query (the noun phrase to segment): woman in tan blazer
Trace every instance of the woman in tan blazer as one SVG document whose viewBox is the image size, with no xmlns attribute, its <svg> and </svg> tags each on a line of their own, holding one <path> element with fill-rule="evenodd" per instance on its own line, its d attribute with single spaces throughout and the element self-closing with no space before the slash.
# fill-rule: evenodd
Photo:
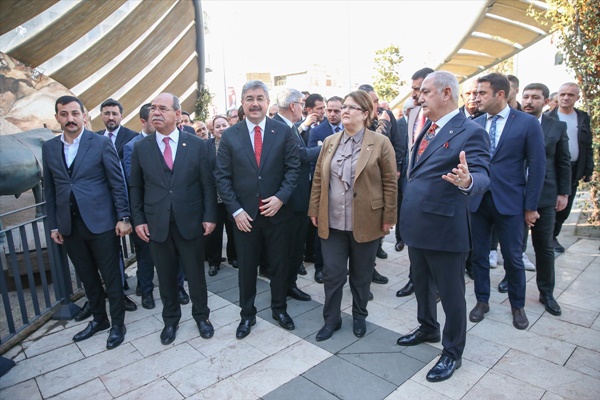
<svg viewBox="0 0 600 400">
<path fill-rule="evenodd" d="M 323 313 L 325 324 L 316 337 L 317 341 L 329 339 L 335 330 L 341 329 L 341 302 L 348 269 L 350 278 L 350 286 L 353 297 L 353 333 L 360 338 L 366 333 L 367 306 L 371 280 L 379 239 L 387 234 L 396 221 L 397 182 L 395 152 L 388 138 L 366 128 L 370 124 L 374 106 L 371 98 L 365 91 L 359 90 L 346 95 L 342 108 L 342 119 L 344 130 L 326 138 L 316 165 L 308 214 L 316 228 L 321 239 L 324 264 L 324 279 L 325 301 Z"/>
</svg>

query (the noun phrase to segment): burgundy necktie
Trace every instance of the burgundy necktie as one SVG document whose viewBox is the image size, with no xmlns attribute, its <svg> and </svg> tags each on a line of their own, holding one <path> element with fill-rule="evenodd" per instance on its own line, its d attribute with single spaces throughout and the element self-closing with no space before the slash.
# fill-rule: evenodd
<svg viewBox="0 0 600 400">
<path fill-rule="evenodd" d="M 262 150 L 262 141 L 261 130 L 259 126 L 255 126 L 254 131 L 254 150 L 256 161 L 258 166 L 260 166 L 260 161 Z"/>
<path fill-rule="evenodd" d="M 420 157 L 425 150 L 429 143 L 434 138 L 435 134 L 435 131 L 438 127 L 434 122 L 423 137 L 420 144 L 418 149 L 416 161 L 418 161 Z"/>
<path fill-rule="evenodd" d="M 165 145 L 164 153 L 163 154 L 165 162 L 171 171 L 173 168 L 173 160 L 172 151 L 169 142 L 169 137 L 162 138 Z"/>
</svg>

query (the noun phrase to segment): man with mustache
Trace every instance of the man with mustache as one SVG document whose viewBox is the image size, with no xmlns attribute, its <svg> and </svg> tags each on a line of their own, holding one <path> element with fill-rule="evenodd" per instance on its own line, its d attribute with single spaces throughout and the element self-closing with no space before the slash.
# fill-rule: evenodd
<svg viewBox="0 0 600 400">
<path fill-rule="evenodd" d="M 261 252 L 264 245 L 269 265 L 272 315 L 284 329 L 295 330 L 294 322 L 287 312 L 286 296 L 288 291 L 287 255 L 288 251 L 287 224 L 293 216 L 293 210 L 287 204 L 294 191 L 300 172 L 300 159 L 292 131 L 286 124 L 267 118 L 269 96 L 267 86 L 262 81 L 248 81 L 242 89 L 242 105 L 246 118 L 223 132 L 217 157 L 215 174 L 218 192 L 234 222 L 234 236 L 238 258 L 239 292 L 241 321 L 236 331 L 236 337 L 241 340 L 248 335 L 256 321 L 257 310 L 254 304 L 256 293 L 257 273 Z"/>
<path fill-rule="evenodd" d="M 119 272 L 119 238 L 130 233 L 129 208 L 125 184 L 117 152 L 109 139 L 84 129 L 85 120 L 83 103 L 77 98 L 72 96 L 61 96 L 55 103 L 56 119 L 63 131 L 61 135 L 44 143 L 42 149 L 44 169 L 44 192 L 47 205 L 48 224 L 51 231 L 51 238 L 58 244 L 63 244 L 84 286 L 88 298 L 93 319 L 84 330 L 72 337 L 75 342 L 86 340 L 98 332 L 111 328 L 106 345 L 107 349 L 113 349 L 123 342 L 126 331 L 124 320 L 125 309 L 121 276 Z M 106 312 L 105 297 L 109 299 L 112 328 Z M 106 286 L 106 293 L 103 287 L 102 280 Z"/>
</svg>

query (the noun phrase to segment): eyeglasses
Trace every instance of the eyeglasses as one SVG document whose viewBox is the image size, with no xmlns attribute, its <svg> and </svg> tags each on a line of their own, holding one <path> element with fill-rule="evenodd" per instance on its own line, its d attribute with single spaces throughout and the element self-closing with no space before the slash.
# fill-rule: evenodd
<svg viewBox="0 0 600 400">
<path fill-rule="evenodd" d="M 361 108 L 357 106 L 352 105 L 348 105 L 344 104 L 341 108 L 342 111 L 349 110 L 355 110 L 363 112 L 364 110 Z"/>
<path fill-rule="evenodd" d="M 150 112 L 154 112 L 159 111 L 160 113 L 164 113 L 168 111 L 174 111 L 174 109 L 165 107 L 166 106 L 155 107 L 157 106 L 152 106 L 149 108 Z"/>
</svg>

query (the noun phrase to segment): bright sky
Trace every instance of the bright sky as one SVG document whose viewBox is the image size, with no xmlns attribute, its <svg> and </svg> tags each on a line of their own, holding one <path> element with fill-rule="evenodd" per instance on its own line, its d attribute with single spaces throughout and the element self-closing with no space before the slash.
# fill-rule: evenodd
<svg viewBox="0 0 600 400">
<path fill-rule="evenodd" d="M 402 64 L 402 80 L 409 80 L 412 73 L 425 66 L 435 68 L 451 53 L 469 29 L 485 4 L 485 0 L 444 1 L 439 0 L 401 1 L 244 1 L 202 0 L 202 8 L 208 13 L 210 34 L 206 38 L 206 45 L 215 52 L 221 60 L 210 60 L 214 66 L 225 64 L 225 78 L 228 82 L 235 76 L 249 71 L 279 73 L 305 70 L 308 65 L 316 64 L 339 69 L 344 72 L 346 81 L 357 84 L 372 82 L 375 50 L 394 44 L 398 44 L 405 58 Z"/>
</svg>

